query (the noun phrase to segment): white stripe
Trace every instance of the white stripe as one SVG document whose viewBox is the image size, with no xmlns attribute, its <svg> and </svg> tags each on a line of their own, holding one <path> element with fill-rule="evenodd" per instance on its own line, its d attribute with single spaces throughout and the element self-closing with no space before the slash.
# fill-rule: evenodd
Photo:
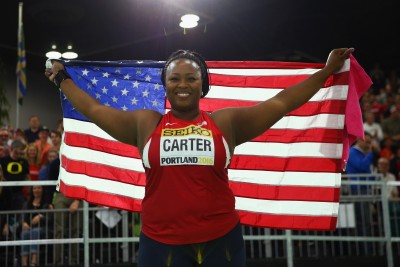
<svg viewBox="0 0 400 267">
<path fill-rule="evenodd" d="M 95 124 L 91 122 L 76 120 L 74 119 L 64 118 L 63 121 L 65 132 L 71 132 L 85 134 L 93 136 L 102 138 L 108 140 L 116 141 L 116 140 L 100 128 Z"/>
<path fill-rule="evenodd" d="M 302 130 L 314 128 L 337 129 L 343 129 L 344 127 L 345 115 L 327 114 L 318 114 L 320 115 L 308 116 L 286 116 L 281 119 L 270 128 L 273 129 L 293 129 Z"/>
<path fill-rule="evenodd" d="M 273 214 L 301 215 L 312 216 L 337 216 L 338 212 L 339 203 L 333 202 L 318 202 L 296 201 L 278 201 L 268 200 L 254 199 L 239 197 L 235 197 L 236 201 L 236 209 L 241 210 L 258 213 Z"/>
<path fill-rule="evenodd" d="M 280 172 L 268 171 L 248 170 L 244 170 L 228 169 L 229 180 L 233 182 L 239 182 L 257 184 L 266 185 L 289 186 L 304 186 L 327 187 L 334 187 L 338 188 L 341 184 L 341 173 L 311 172 Z"/>
<path fill-rule="evenodd" d="M 107 153 L 89 149 L 85 148 L 68 146 L 69 145 L 64 144 L 62 154 L 72 160 L 96 163 L 134 171 L 140 172 L 144 172 L 144 170 L 141 159 L 126 157 L 121 156 Z"/>
<path fill-rule="evenodd" d="M 350 64 L 351 62 L 349 57 L 348 59 L 346 59 L 341 69 L 336 72 L 336 73 L 340 73 L 345 72 L 350 70 Z"/>
<path fill-rule="evenodd" d="M 310 75 L 320 70 L 321 69 L 304 68 L 306 69 L 277 69 L 259 68 L 245 69 L 239 68 L 235 69 L 221 68 L 222 69 L 216 68 L 213 68 L 209 69 L 210 74 L 234 75 L 237 76 L 289 76 L 306 75 Z"/>
<path fill-rule="evenodd" d="M 119 195 L 131 198 L 133 195 L 135 199 L 143 199 L 145 194 L 145 190 L 144 186 L 138 186 L 120 182 L 104 179 L 89 176 L 81 174 L 71 173 L 67 172 L 64 168 L 60 168 L 60 172 L 59 179 L 60 180 L 67 185 L 72 186 L 79 186 L 95 192 L 101 192 L 111 194 Z"/>
<path fill-rule="evenodd" d="M 329 158 L 341 158 L 342 152 L 342 144 L 329 143 L 307 142 L 289 143 L 291 144 L 283 143 L 275 143 L 271 142 L 267 143 L 263 142 L 246 142 L 236 147 L 234 153 L 236 155 L 248 155 L 265 156 L 282 157 L 286 158 L 291 157 L 306 157 Z"/>
<path fill-rule="evenodd" d="M 344 115 L 328 114 L 318 114 L 320 115 L 308 116 L 286 116 L 281 119 L 270 128 L 273 129 L 289 129 L 302 130 L 315 128 L 338 129 L 344 129 Z M 72 132 L 90 135 L 94 136 L 98 136 L 105 139 L 115 141 L 112 137 L 107 134 L 97 126 L 94 123 L 64 118 L 64 124 L 65 132 Z"/>
<path fill-rule="evenodd" d="M 211 85 L 210 91 L 205 98 L 225 99 L 234 100 L 251 101 L 258 102 L 266 100 L 274 96 L 280 92 L 285 89 L 267 88 L 245 87 L 237 87 L 215 86 Z M 330 87 L 322 88 L 308 101 L 317 102 L 328 100 L 347 100 L 348 85 L 336 85 Z"/>
</svg>

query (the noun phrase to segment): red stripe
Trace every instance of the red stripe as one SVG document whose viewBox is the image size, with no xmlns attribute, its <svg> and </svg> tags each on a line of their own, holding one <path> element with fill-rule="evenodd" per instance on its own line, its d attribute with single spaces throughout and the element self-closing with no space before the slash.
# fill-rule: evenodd
<svg viewBox="0 0 400 267">
<path fill-rule="evenodd" d="M 268 61 L 206 61 L 208 68 L 221 69 L 305 69 L 309 68 L 310 69 L 322 69 L 326 64 L 316 63 L 290 62 Z"/>
<path fill-rule="evenodd" d="M 80 133 L 72 132 L 65 131 L 64 143 L 70 146 L 81 147 L 108 153 L 121 156 L 135 158 L 140 158 L 140 156 L 137 147 L 132 146 L 127 144 L 116 141 L 109 140 L 94 136 Z"/>
<path fill-rule="evenodd" d="M 303 186 L 282 186 L 266 185 L 246 183 L 236 182 L 229 182 L 230 186 L 235 196 L 242 197 L 259 199 L 280 200 L 312 201 L 325 202 L 338 202 L 340 194 L 340 188 L 319 187 Z M 321 179 L 325 179 L 322 176 Z"/>
<path fill-rule="evenodd" d="M 255 213 L 238 210 L 239 215 L 241 223 L 247 225 L 260 227 L 264 227 L 282 229 L 309 230 L 311 229 L 316 230 L 335 230 L 337 222 L 337 217 L 331 216 L 310 216 L 288 215 L 281 215 L 265 214 Z"/>
<path fill-rule="evenodd" d="M 60 190 L 66 197 L 78 199 L 82 199 L 94 204 L 104 206 L 136 212 L 141 212 L 141 206 L 142 200 L 119 195 L 113 195 L 113 194 L 89 190 L 83 187 L 75 186 L 70 186 L 66 184 L 61 180 L 60 183 Z"/>
<path fill-rule="evenodd" d="M 346 105 L 346 101 L 342 100 L 325 100 L 327 101 L 315 102 L 309 102 L 303 105 L 299 108 L 287 114 L 286 116 L 311 116 L 321 114 L 344 114 L 345 109 Z M 245 107 L 254 106 L 260 102 L 250 101 L 233 100 L 223 99 L 205 99 L 201 99 L 200 104 L 200 109 L 206 111 L 213 112 L 211 111 L 217 110 L 228 107 Z M 166 101 L 166 108 L 171 110 L 171 105 L 169 101 Z"/>
<path fill-rule="evenodd" d="M 283 76 L 245 76 L 245 80 L 243 76 L 238 76 L 218 74 L 210 74 L 210 84 L 219 86 L 236 87 L 247 87 L 270 88 L 278 88 L 276 89 L 285 88 L 300 82 L 308 78 L 310 75 Z M 229 88 L 227 88 L 227 94 L 229 94 Z"/>
<path fill-rule="evenodd" d="M 261 156 L 241 155 L 233 155 L 230 166 L 231 169 L 260 170 L 280 171 L 307 172 L 328 172 L 339 173 L 341 170 L 341 159 L 317 158 L 301 158 L 297 157 L 287 158 L 282 158 Z"/>
<path fill-rule="evenodd" d="M 241 76 L 217 74 L 210 74 L 210 84 L 213 85 L 229 87 L 246 87 L 269 88 L 274 88 L 278 89 L 283 88 L 283 89 L 300 82 L 306 79 L 312 75 L 298 75 L 288 76 L 284 75 L 268 76 Z M 342 72 L 329 77 L 322 87 L 323 88 L 329 87 L 335 85 L 348 85 L 348 80 L 349 72 Z M 227 94 L 229 94 L 229 88 L 227 88 Z"/>
<path fill-rule="evenodd" d="M 341 144 L 343 141 L 343 129 L 334 129 L 314 128 L 304 130 L 282 129 L 270 129 L 265 132 L 261 135 L 251 141 L 264 142 L 278 142 L 283 143 L 306 142 L 336 143 Z"/>
<path fill-rule="evenodd" d="M 64 155 L 62 157 L 62 167 L 70 173 L 81 174 L 87 175 L 93 177 L 105 179 L 134 185 L 145 186 L 146 181 L 146 177 L 145 173 L 124 169 L 102 164 L 84 161 L 78 161 L 70 159 Z"/>
</svg>

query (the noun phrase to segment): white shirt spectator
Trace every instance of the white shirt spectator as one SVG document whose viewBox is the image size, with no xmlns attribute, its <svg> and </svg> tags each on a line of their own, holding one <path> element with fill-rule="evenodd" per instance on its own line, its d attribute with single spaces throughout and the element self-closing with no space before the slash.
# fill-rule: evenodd
<svg viewBox="0 0 400 267">
<path fill-rule="evenodd" d="M 379 141 L 382 141 L 384 137 L 382 128 L 380 124 L 376 122 L 375 121 L 374 114 L 371 112 L 367 112 L 365 115 L 365 121 L 363 124 L 364 131 L 368 132 L 369 133 L 376 139 Z"/>
</svg>

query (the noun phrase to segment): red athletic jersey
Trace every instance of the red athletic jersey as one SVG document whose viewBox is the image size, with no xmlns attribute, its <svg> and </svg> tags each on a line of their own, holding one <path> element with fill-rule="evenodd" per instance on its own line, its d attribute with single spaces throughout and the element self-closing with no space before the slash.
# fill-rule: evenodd
<svg viewBox="0 0 400 267">
<path fill-rule="evenodd" d="M 146 192 L 142 204 L 142 230 L 145 235 L 159 242 L 170 244 L 186 244 L 203 242 L 218 238 L 230 231 L 239 221 L 239 217 L 235 209 L 235 201 L 234 196 L 228 185 L 227 167 L 230 161 L 230 153 L 225 137 L 206 112 L 202 112 L 197 120 L 191 121 L 185 121 L 175 118 L 170 112 L 164 116 L 146 144 L 143 153 L 143 162 L 146 173 Z"/>
</svg>

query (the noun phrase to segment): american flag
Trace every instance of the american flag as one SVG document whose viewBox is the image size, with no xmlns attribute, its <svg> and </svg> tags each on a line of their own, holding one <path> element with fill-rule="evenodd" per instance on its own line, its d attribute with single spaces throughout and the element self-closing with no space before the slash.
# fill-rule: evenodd
<svg viewBox="0 0 400 267">
<path fill-rule="evenodd" d="M 348 93 L 355 88 L 348 87 L 352 71 L 350 64 L 352 57 L 345 62 L 342 69 L 330 77 L 325 84 L 309 102 L 284 117 L 263 134 L 251 141 L 237 147 L 228 170 L 230 187 L 236 198 L 236 208 L 244 225 L 289 229 L 333 230 L 336 226 L 339 204 L 343 149 L 347 129 L 345 117 Z M 61 164 L 59 180 L 59 190 L 69 197 L 83 199 L 96 204 L 132 211 L 140 211 L 145 189 L 146 180 L 143 167 L 138 151 L 135 147 L 118 142 L 75 110 L 61 92 L 65 129 L 61 154 Z M 166 99 L 160 76 L 164 62 L 145 61 L 94 62 L 78 61 L 63 62 L 68 72 L 79 87 L 104 104 L 121 110 L 154 109 L 163 114 L 172 108 Z M 325 64 L 282 62 L 250 62 L 208 61 L 211 87 L 209 94 L 199 103 L 202 110 L 211 111 L 226 107 L 254 105 L 275 95 L 289 86 L 305 79 L 322 68 Z M 359 109 L 358 100 L 353 104 Z"/>
</svg>

